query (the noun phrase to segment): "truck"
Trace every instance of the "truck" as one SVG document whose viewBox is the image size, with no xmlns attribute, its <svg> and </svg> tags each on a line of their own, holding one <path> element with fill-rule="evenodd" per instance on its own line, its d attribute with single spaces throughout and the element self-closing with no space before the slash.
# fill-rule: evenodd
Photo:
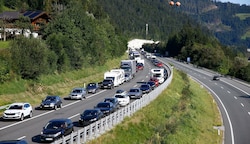
<svg viewBox="0 0 250 144">
<path fill-rule="evenodd" d="M 126 72 L 124 73 L 129 72 L 130 72 L 133 78 L 135 76 L 136 72 L 136 60 L 121 60 L 120 68 L 124 70 Z"/>
<path fill-rule="evenodd" d="M 151 69 L 151 75 L 152 73 L 151 77 L 153 78 L 157 78 L 160 84 L 164 82 L 165 80 L 166 75 L 165 77 L 165 72 L 164 68 L 153 68 L 155 69 Z"/>
</svg>

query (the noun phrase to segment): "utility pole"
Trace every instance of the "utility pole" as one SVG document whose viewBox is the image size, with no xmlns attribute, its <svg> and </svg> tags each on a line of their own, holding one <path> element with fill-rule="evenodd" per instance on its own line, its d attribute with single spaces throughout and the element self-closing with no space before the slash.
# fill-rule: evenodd
<svg viewBox="0 0 250 144">
<path fill-rule="evenodd" d="M 148 32 L 148 24 L 146 24 L 146 38 L 147 40 Z"/>
</svg>

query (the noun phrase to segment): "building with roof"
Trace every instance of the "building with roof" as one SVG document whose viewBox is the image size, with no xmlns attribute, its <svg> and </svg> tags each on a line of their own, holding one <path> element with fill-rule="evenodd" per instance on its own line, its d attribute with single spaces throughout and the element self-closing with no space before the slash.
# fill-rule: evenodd
<svg viewBox="0 0 250 144">
<path fill-rule="evenodd" d="M 20 19 L 21 16 L 24 16 L 29 18 L 32 26 L 33 26 L 33 31 L 39 31 L 42 25 L 47 24 L 50 20 L 51 19 L 47 13 L 43 11 L 26 11 L 23 13 L 16 11 L 6 11 L 0 14 L 0 19 L 4 20 L 6 23 L 6 27 L 9 28 L 17 28 L 14 24 L 15 21 Z"/>
</svg>

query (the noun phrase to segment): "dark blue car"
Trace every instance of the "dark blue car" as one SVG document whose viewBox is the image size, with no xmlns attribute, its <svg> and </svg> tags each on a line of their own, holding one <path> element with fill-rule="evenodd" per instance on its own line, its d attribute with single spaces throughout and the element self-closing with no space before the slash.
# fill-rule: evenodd
<svg viewBox="0 0 250 144">
<path fill-rule="evenodd" d="M 105 114 L 103 115 L 107 115 L 114 112 L 116 109 L 113 104 L 112 102 L 101 102 L 99 103 L 94 107 L 99 109 Z"/>
<path fill-rule="evenodd" d="M 100 109 L 88 109 L 86 110 L 80 115 L 79 124 L 85 126 L 90 124 L 94 122 L 99 120 L 100 119 L 104 117 L 104 115 Z"/>
<path fill-rule="evenodd" d="M 141 86 L 139 87 L 142 92 L 145 93 L 149 93 L 151 90 L 151 86 L 148 84 L 141 84 Z"/>
<path fill-rule="evenodd" d="M 86 88 L 87 89 L 87 93 L 96 93 L 97 92 L 99 88 L 99 84 L 97 83 L 89 83 Z"/>
<path fill-rule="evenodd" d="M 41 141 L 54 141 L 73 132 L 74 131 L 74 127 L 72 121 L 69 119 L 63 118 L 61 119 L 55 119 L 51 120 L 44 126 L 42 131 L 41 134 Z"/>
</svg>

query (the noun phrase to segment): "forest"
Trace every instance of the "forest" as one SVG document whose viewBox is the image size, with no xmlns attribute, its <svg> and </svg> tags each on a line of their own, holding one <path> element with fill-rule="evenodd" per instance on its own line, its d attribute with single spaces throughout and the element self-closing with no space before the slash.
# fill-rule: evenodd
<svg viewBox="0 0 250 144">
<path fill-rule="evenodd" d="M 187 56 L 191 58 L 191 63 L 200 66 L 212 69 L 224 75 L 228 75 L 248 81 L 250 81 L 250 65 L 246 57 L 246 48 L 249 47 L 249 37 L 241 38 L 249 23 L 249 16 L 242 20 L 236 17 L 235 14 L 249 12 L 249 6 L 241 6 L 228 3 L 213 2 L 209 0 L 204 1 L 190 0 L 181 0 L 181 6 L 169 6 L 168 1 L 162 0 L 155 1 L 145 0 L 125 0 L 121 1 L 117 0 L 43 0 L 0 0 L 0 11 L 11 10 L 45 10 L 52 18 L 51 22 L 40 30 L 43 39 L 17 37 L 10 42 L 10 48 L 6 49 L 0 49 L 0 82 L 2 83 L 20 78 L 25 79 L 37 80 L 42 75 L 57 73 L 61 73 L 88 67 L 102 65 L 106 60 L 121 56 L 126 49 L 127 41 L 134 38 L 152 39 L 161 41 L 160 45 L 144 45 L 145 50 L 152 52 L 156 50 L 164 56 L 167 52 L 169 56 L 178 58 L 179 60 L 186 61 Z M 145 33 L 145 24 L 149 24 L 149 29 L 148 34 Z M 217 25 L 213 27 L 209 25 Z M 230 11 L 225 10 L 230 9 Z"/>
</svg>

